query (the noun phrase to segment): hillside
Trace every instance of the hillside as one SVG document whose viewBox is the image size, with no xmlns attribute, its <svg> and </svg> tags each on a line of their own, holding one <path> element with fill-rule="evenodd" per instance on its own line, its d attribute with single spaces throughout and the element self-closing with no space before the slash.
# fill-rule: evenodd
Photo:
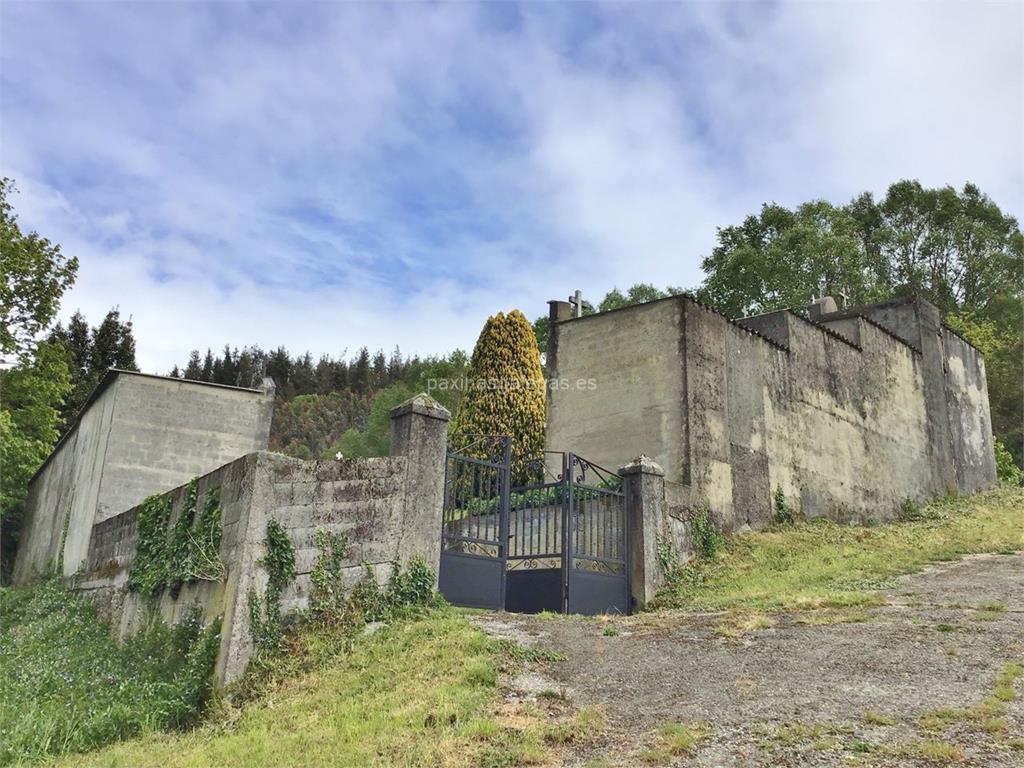
<svg viewBox="0 0 1024 768">
<path fill-rule="evenodd" d="M 724 656 L 754 660 L 780 642 L 788 654 L 806 654 L 822 643 L 840 643 L 850 653 L 852 637 L 865 654 L 878 642 L 892 644 L 891 652 L 901 659 L 900 638 L 937 647 L 986 668 L 972 679 L 979 691 L 958 686 L 937 687 L 935 695 L 951 704 L 939 730 L 895 734 L 893 743 L 946 742 L 952 756 L 974 747 L 971 712 L 984 719 L 984 749 L 1009 754 L 1021 745 L 1011 737 L 1021 715 L 1015 662 L 1024 658 L 1020 637 L 1021 594 L 1002 594 L 1019 587 L 996 562 L 987 582 L 973 583 L 965 576 L 956 596 L 937 594 L 935 585 L 904 589 L 897 575 L 972 553 L 1024 551 L 1024 490 L 1002 488 L 970 499 L 942 500 L 914 512 L 911 520 L 869 527 L 840 526 L 825 522 L 797 523 L 732 538 L 713 560 L 699 559 L 682 568 L 661 601 L 663 609 L 628 618 L 505 617 L 496 621 L 454 608 L 428 608 L 358 632 L 315 631 L 290 644 L 293 656 L 276 665 L 274 674 L 249 690 L 234 690 L 235 704 L 219 701 L 197 730 L 161 733 L 145 723 L 132 725 L 122 735 L 142 729 L 143 737 L 56 761 L 60 765 L 89 766 L 509 765 L 556 764 L 574 753 L 594 760 L 615 749 L 614 737 L 625 717 L 636 736 L 628 748 L 648 762 L 668 764 L 711 737 L 701 717 L 678 718 L 705 694 L 671 684 L 675 702 L 638 730 L 625 700 L 620 707 L 615 680 L 627 658 L 652 688 L 660 684 L 642 672 L 654 660 L 682 653 L 694 663 L 720 668 Z M 65 689 L 58 675 L 2 704 L 4 740 L 41 711 L 43 697 L 103 701 L 111 713 L 117 712 L 117 697 L 96 698 L 96 691 Z M 823 712 L 839 720 L 783 729 L 783 741 L 794 728 L 811 742 L 825 738 L 851 718 L 827 687 L 813 686 Z M 24 626 L 4 624 L 0 671 L 9 680 L 12 662 L 26 665 Z M 775 734 L 785 723 L 761 716 L 757 727 Z M 745 672 L 754 687 L 771 670 L 754 666 Z M 897 719 L 913 725 L 936 705 Z M 22 597 L 25 590 L 4 590 L 5 606 Z M 889 709 L 907 708 L 894 685 Z M 652 689 L 653 701 L 664 701 L 665 692 Z M 802 637 L 795 647 L 785 639 L 791 633 Z"/>
</svg>

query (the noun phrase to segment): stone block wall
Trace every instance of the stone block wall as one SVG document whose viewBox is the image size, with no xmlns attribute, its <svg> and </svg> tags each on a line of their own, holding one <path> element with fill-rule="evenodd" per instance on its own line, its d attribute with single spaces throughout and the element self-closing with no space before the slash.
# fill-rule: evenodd
<svg viewBox="0 0 1024 768">
<path fill-rule="evenodd" d="M 314 542 L 317 530 L 344 535 L 349 545 L 342 575 L 348 588 L 364 576 L 367 566 L 381 582 L 388 577 L 393 563 L 407 564 L 414 557 L 422 558 L 437 574 L 448 412 L 423 394 L 392 411 L 392 453 L 391 457 L 329 461 L 304 461 L 266 452 L 251 453 L 196 479 L 197 509 L 201 509 L 207 493 L 216 488 L 220 494 L 222 533 L 220 559 L 227 568 L 223 580 L 187 583 L 176 596 L 165 591 L 153 606 L 126 587 L 136 548 L 138 506 L 94 525 L 79 587 L 90 593 L 120 638 L 129 636 L 157 614 L 170 623 L 177 620 L 194 604 L 200 604 L 207 622 L 222 616 L 221 647 L 215 677 L 221 685 L 240 678 L 254 649 L 247 605 L 250 589 L 263 596 L 268 576 L 262 565 L 268 521 L 274 520 L 284 528 L 295 552 L 297 575 L 282 594 L 281 611 L 301 610 L 308 605 L 311 572 L 319 552 Z M 187 484 L 169 491 L 172 502 L 172 522 L 180 512 Z"/>
</svg>

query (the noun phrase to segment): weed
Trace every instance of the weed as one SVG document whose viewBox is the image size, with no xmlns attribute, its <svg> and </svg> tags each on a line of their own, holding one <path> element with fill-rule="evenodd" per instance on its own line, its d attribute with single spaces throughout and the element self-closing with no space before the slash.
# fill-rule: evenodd
<svg viewBox="0 0 1024 768">
<path fill-rule="evenodd" d="M 790 524 L 794 522 L 794 516 L 792 510 L 788 507 L 784 493 L 781 486 L 777 486 L 773 495 L 774 517 L 774 522 L 779 525 Z"/>
<path fill-rule="evenodd" d="M 690 529 L 694 550 L 707 559 L 714 559 L 725 542 L 724 537 L 715 527 L 709 511 L 706 507 L 691 511 L 689 519 Z"/>
<path fill-rule="evenodd" d="M 948 742 L 933 740 L 917 740 L 894 745 L 886 745 L 883 749 L 886 753 L 897 757 L 919 759 L 932 762 L 952 763 L 963 760 L 963 753 L 959 747 Z"/>
<path fill-rule="evenodd" d="M 506 638 L 499 638 L 495 640 L 497 649 L 508 658 L 518 663 L 559 662 L 567 660 L 565 654 L 556 651 L 525 646 L 512 639 Z"/>
<path fill-rule="evenodd" d="M 566 702 L 568 699 L 564 691 L 559 691 L 551 689 L 546 689 L 541 691 L 537 695 L 537 699 L 558 702 Z"/>
<path fill-rule="evenodd" d="M 738 613 L 727 616 L 715 626 L 715 633 L 729 640 L 736 640 L 753 631 L 773 627 L 776 623 L 775 619 L 763 613 Z"/>
<path fill-rule="evenodd" d="M 896 720 L 883 714 L 873 710 L 868 710 L 862 715 L 862 719 L 865 724 L 879 726 L 891 726 L 896 724 Z"/>
<path fill-rule="evenodd" d="M 860 739 L 855 739 L 850 743 L 849 748 L 851 752 L 863 754 L 872 753 L 878 749 L 878 745 L 872 742 Z"/>
<path fill-rule="evenodd" d="M 620 631 L 616 627 L 612 626 L 606 626 L 602 632 L 603 636 L 610 637 L 614 637 L 619 635 Z"/>
</svg>

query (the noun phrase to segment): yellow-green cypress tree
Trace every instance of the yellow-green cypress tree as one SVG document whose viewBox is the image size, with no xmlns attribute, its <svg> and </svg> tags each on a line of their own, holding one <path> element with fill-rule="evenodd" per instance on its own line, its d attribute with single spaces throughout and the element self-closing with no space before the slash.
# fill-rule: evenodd
<svg viewBox="0 0 1024 768">
<path fill-rule="evenodd" d="M 532 325 L 518 309 L 507 314 L 499 313 L 488 319 L 476 343 L 467 373 L 467 389 L 461 401 L 451 429 L 451 442 L 456 450 L 470 445 L 484 435 L 508 435 L 512 437 L 513 475 L 520 476 L 526 460 L 539 456 L 544 444 L 545 414 L 545 383 Z M 480 448 L 468 450 L 470 454 L 483 456 L 487 450 Z"/>
</svg>

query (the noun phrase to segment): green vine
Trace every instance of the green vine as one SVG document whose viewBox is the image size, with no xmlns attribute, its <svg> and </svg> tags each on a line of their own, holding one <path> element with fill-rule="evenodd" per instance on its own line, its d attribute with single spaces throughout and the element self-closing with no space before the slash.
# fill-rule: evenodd
<svg viewBox="0 0 1024 768">
<path fill-rule="evenodd" d="M 317 620 L 322 622 L 340 613 L 346 600 L 342 579 L 342 570 L 349 546 L 347 537 L 343 534 L 333 534 L 318 528 L 314 541 L 320 552 L 310 574 L 311 586 L 309 608 L 311 615 Z"/>
<path fill-rule="evenodd" d="M 790 524 L 794 522 L 794 516 L 792 511 L 787 504 L 785 496 L 781 486 L 777 486 L 773 496 L 774 514 L 774 521 L 778 524 Z"/>
<path fill-rule="evenodd" d="M 258 650 L 271 651 L 279 647 L 283 636 L 283 625 L 280 607 L 280 599 L 284 590 L 296 575 L 294 549 L 284 528 L 275 519 L 270 519 L 267 524 L 265 539 L 265 555 L 257 563 L 265 568 L 268 574 L 268 581 L 262 602 L 255 588 L 250 588 L 247 597 L 251 630 L 254 643 Z"/>
<path fill-rule="evenodd" d="M 715 528 L 709 512 L 706 508 L 700 508 L 692 511 L 689 520 L 692 540 L 694 548 L 699 554 L 707 558 L 714 558 L 725 542 L 721 533 Z"/>
<path fill-rule="evenodd" d="M 678 554 L 670 537 L 659 534 L 656 539 L 656 556 L 658 564 L 662 574 L 666 578 L 671 578 L 674 573 L 678 570 L 679 564 Z"/>
<path fill-rule="evenodd" d="M 196 515 L 197 495 L 196 482 L 192 481 L 185 489 L 179 514 L 171 526 L 173 502 L 169 494 L 150 496 L 139 505 L 136 518 L 137 538 L 136 550 L 129 573 L 128 588 L 153 600 L 167 588 L 175 598 L 184 584 L 201 580 L 218 581 L 224 578 L 226 571 L 219 554 L 222 535 L 220 493 L 218 487 L 207 490 L 202 510 Z"/>
</svg>

